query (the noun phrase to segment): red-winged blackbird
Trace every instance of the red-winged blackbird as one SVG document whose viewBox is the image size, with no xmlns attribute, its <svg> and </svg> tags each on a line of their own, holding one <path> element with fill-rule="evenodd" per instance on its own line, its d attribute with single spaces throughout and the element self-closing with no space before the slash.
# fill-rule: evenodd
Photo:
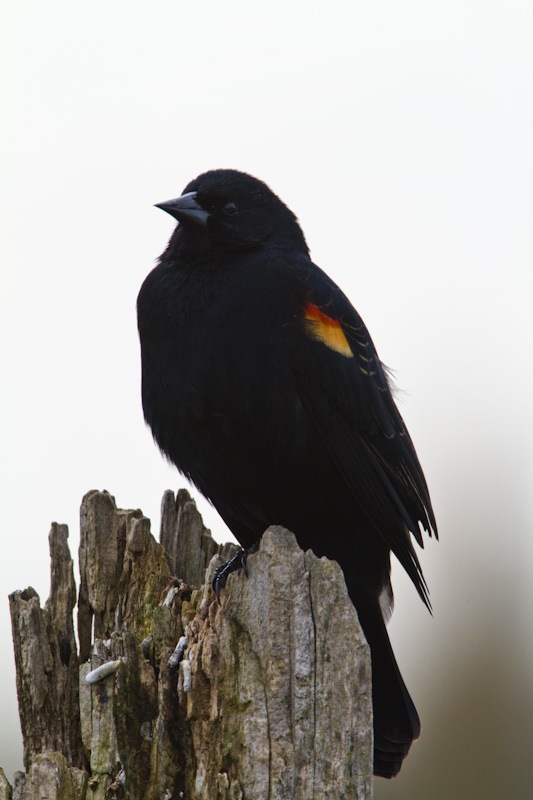
<svg viewBox="0 0 533 800">
<path fill-rule="evenodd" d="M 249 550 L 271 523 L 293 530 L 301 546 L 339 562 L 371 650 L 374 722 L 374 773 L 388 778 L 397 774 L 413 740 L 419 736 L 421 722 L 399 672 L 385 626 L 392 609 L 390 550 L 398 557 L 429 609 L 428 591 L 410 535 L 423 547 L 420 528 L 438 535 L 427 486 L 408 432 L 394 402 L 384 368 L 361 317 L 333 281 L 310 260 L 308 247 L 296 217 L 263 182 L 235 170 L 214 170 L 193 179 L 180 197 L 158 205 L 179 221 L 158 266 L 147 276 L 138 297 L 138 321 L 142 354 L 142 397 L 145 417 L 161 450 L 210 500 L 243 547 Z"/>
</svg>

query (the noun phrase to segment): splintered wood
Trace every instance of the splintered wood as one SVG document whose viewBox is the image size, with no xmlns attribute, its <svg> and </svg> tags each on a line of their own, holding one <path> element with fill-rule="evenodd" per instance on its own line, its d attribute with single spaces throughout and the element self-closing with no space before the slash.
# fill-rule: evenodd
<svg viewBox="0 0 533 800">
<path fill-rule="evenodd" d="M 66 526 L 53 524 L 50 534 L 51 594 L 43 609 L 33 588 L 14 592 L 10 597 L 25 771 L 15 774 L 13 800 L 107 800 L 114 799 L 145 800 L 370 800 L 372 793 L 372 730 L 369 652 L 338 565 L 300 550 L 292 533 L 275 526 L 266 531 L 258 551 L 248 558 L 248 578 L 243 572 L 231 574 L 218 602 L 211 587 L 213 571 L 236 552 L 235 544 L 218 545 L 205 528 L 194 502 L 184 489 L 176 497 L 167 491 L 162 502 L 161 545 L 150 534 L 150 522 L 137 510 L 118 510 L 110 493 L 90 491 L 81 506 L 80 581 L 77 613 L 79 654 L 72 620 L 76 592 Z M 0 769 L 0 800 L 10 799 L 12 790 Z"/>
</svg>

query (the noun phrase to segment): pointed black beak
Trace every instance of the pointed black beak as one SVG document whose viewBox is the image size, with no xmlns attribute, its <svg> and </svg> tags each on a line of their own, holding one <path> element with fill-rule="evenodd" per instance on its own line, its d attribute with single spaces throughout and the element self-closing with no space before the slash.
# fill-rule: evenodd
<svg viewBox="0 0 533 800">
<path fill-rule="evenodd" d="M 197 192 L 190 192 L 171 200 L 156 204 L 154 205 L 168 213 L 180 222 L 193 224 L 202 226 L 206 226 L 209 214 L 196 200 Z"/>
</svg>

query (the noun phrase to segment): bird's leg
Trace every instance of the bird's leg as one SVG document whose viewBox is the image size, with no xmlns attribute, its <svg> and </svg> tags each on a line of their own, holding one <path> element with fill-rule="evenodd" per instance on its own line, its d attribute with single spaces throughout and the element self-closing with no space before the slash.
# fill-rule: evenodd
<svg viewBox="0 0 533 800">
<path fill-rule="evenodd" d="M 231 573 L 242 570 L 248 578 L 247 563 L 248 556 L 256 552 L 259 547 L 260 539 L 247 550 L 241 549 L 234 557 L 217 568 L 214 573 L 212 583 L 213 589 L 220 605 L 220 593 L 226 583 L 228 577 Z"/>
</svg>

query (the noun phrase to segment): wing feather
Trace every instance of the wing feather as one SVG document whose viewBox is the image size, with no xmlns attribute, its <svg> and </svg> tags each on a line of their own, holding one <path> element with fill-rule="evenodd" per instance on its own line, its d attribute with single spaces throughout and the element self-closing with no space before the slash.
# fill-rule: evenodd
<svg viewBox="0 0 533 800">
<path fill-rule="evenodd" d="M 410 533 L 423 548 L 422 529 L 437 537 L 437 528 L 425 479 L 409 434 L 394 401 L 385 368 L 381 363 L 371 338 L 361 318 L 342 292 L 321 270 L 306 274 L 307 294 L 296 319 L 299 330 L 295 330 L 292 366 L 302 403 L 343 478 L 352 492 L 356 502 L 364 502 L 369 519 L 408 573 L 425 603 L 429 606 L 428 591 Z M 338 342 L 342 331 L 354 357 L 347 358 L 341 348 L 332 346 L 333 338 L 314 329 L 310 334 L 308 325 L 310 304 L 319 311 L 314 316 L 327 315 L 329 330 L 335 325 L 339 328 L 334 342 Z"/>
</svg>

